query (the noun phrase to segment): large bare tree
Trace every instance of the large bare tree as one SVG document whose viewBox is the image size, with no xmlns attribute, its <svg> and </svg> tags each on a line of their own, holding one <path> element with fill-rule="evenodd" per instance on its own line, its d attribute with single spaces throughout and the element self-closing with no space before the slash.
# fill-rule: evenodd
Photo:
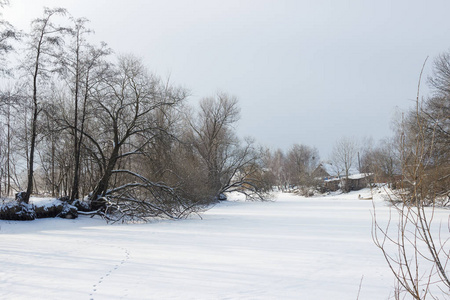
<svg viewBox="0 0 450 300">
<path fill-rule="evenodd" d="M 205 98 L 200 101 L 200 108 L 197 117 L 190 122 L 191 131 L 190 142 L 200 158 L 207 176 L 206 183 L 213 197 L 218 198 L 222 197 L 224 192 L 234 190 L 238 190 L 243 192 L 250 191 L 247 195 L 253 195 L 262 196 L 259 192 L 258 183 L 254 176 L 258 165 L 257 161 L 259 158 L 255 150 L 253 140 L 247 139 L 243 145 L 236 135 L 234 127 L 240 116 L 240 111 L 237 98 L 224 93 L 220 93 L 215 97 Z"/>
<path fill-rule="evenodd" d="M 131 169 L 116 169 L 120 162 L 133 157 L 143 156 L 145 147 L 165 128 L 159 128 L 156 116 L 158 111 L 163 108 L 178 105 L 185 99 L 187 94 L 184 89 L 165 84 L 156 76 L 149 74 L 140 60 L 130 56 L 122 56 L 110 76 L 105 78 L 101 84 L 97 86 L 91 102 L 91 110 L 97 118 L 90 123 L 90 128 L 83 133 L 85 137 L 85 143 L 90 149 L 91 156 L 95 159 L 101 175 L 90 197 L 94 208 L 98 208 L 104 205 L 108 197 L 124 195 L 126 190 L 137 188 L 160 188 L 164 185 L 154 184 L 147 178 Z M 116 181 L 120 186 L 113 184 L 112 180 L 120 177 L 120 180 Z M 166 192 L 171 189 L 167 187 Z"/>
</svg>

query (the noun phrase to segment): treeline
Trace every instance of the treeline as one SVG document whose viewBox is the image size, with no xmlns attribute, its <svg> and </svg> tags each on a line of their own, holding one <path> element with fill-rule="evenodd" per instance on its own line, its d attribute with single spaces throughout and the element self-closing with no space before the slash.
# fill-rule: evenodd
<svg viewBox="0 0 450 300">
<path fill-rule="evenodd" d="M 0 176 L 1 196 L 10 196 L 17 193 L 18 201 L 28 204 L 32 193 L 45 194 L 64 199 L 75 206 L 84 196 L 90 205 L 86 209 L 113 218 L 110 213 L 119 218 L 143 218 L 159 216 L 174 218 L 184 217 L 224 197 L 224 192 L 238 190 L 250 197 L 262 198 L 266 190 L 260 181 L 262 169 L 257 149 L 251 139 L 243 141 L 237 137 L 234 127 L 240 114 L 237 98 L 224 93 L 202 99 L 196 112 L 185 103 L 190 91 L 149 72 L 141 60 L 131 55 L 117 56 L 103 43 L 96 45 L 88 41 L 92 31 L 87 27 L 88 20 L 72 18 L 65 9 L 45 9 L 43 16 L 34 20 L 28 33 L 17 32 L 10 24 L 4 23 L 1 55 L 5 63 L 13 61 L 5 59 L 17 49 L 20 65 L 13 69 L 10 64 L 3 64 L 3 72 L 15 75 L 1 89 Z"/>
<path fill-rule="evenodd" d="M 196 109 L 188 106 L 189 91 L 148 71 L 142 61 L 132 55 L 117 56 L 105 43 L 96 44 L 89 41 L 93 34 L 87 19 L 71 17 L 65 9 L 44 9 L 43 15 L 32 22 L 29 32 L 20 32 L 3 19 L 0 23 L 0 67 L 4 80 L 0 90 L 0 197 L 16 196 L 20 203 L 27 204 L 32 193 L 60 198 L 82 209 L 112 218 L 143 219 L 156 216 L 179 218 L 202 209 L 225 196 L 224 192 L 239 191 L 254 199 L 264 199 L 272 189 L 289 190 L 294 187 L 307 196 L 318 190 L 325 191 L 319 166 L 327 163 L 338 176 L 348 178 L 353 169 L 372 174 L 373 182 L 385 182 L 394 188 L 408 190 L 420 188 L 423 201 L 432 201 L 437 198 L 448 201 L 450 185 L 449 140 L 450 54 L 446 53 L 435 59 L 433 75 L 428 80 L 434 91 L 430 97 L 417 100 L 417 106 L 398 120 L 394 137 L 382 141 L 376 146 L 345 137 L 337 141 L 329 158 L 322 161 L 316 148 L 295 143 L 289 151 L 260 149 L 252 139 L 240 140 L 234 127 L 240 116 L 238 101 L 234 96 L 224 93 L 202 99 Z M 7 5 L 7 0 L 0 1 L 0 6 Z M 350 188 L 343 184 L 342 189 L 347 192 Z M 80 199 L 87 200 L 82 206 Z"/>
<path fill-rule="evenodd" d="M 396 191 L 396 200 L 411 203 L 419 202 L 423 205 L 448 205 L 450 201 L 450 52 L 445 52 L 437 57 L 433 63 L 432 74 L 426 80 L 431 89 L 431 94 L 423 98 L 420 94 L 420 82 L 425 80 L 420 78 L 415 106 L 398 116 L 393 125 L 394 133 L 392 137 L 383 139 L 375 144 L 370 140 L 359 141 L 349 137 L 342 137 L 337 140 L 329 157 L 320 161 L 317 149 L 302 145 L 295 144 L 287 153 L 279 149 L 274 151 L 267 150 L 263 155 L 263 159 L 267 172 L 265 172 L 266 180 L 272 185 L 284 190 L 294 187 L 304 195 L 310 195 L 315 190 L 324 192 L 328 190 L 321 179 L 330 175 L 341 178 L 340 188 L 345 192 L 352 190 L 348 178 L 353 173 L 361 173 L 369 179 L 369 183 L 384 183 Z"/>
<path fill-rule="evenodd" d="M 265 178 L 264 182 L 282 191 L 292 191 L 293 189 L 298 190 L 303 194 L 307 196 L 320 186 L 321 181 L 319 176 L 315 172 L 320 162 L 319 152 L 316 148 L 301 144 L 294 144 L 287 152 L 279 149 L 273 151 L 266 149 L 262 152 L 263 162 L 266 169 L 264 173 Z"/>
</svg>

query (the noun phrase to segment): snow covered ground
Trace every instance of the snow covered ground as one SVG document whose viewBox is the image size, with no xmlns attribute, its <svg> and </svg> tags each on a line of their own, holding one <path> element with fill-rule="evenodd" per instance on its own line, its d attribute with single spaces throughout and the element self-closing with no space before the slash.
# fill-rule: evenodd
<svg viewBox="0 0 450 300">
<path fill-rule="evenodd" d="M 55 219 L 41 219 L 29 222 L 0 221 L 0 299 L 292 299 L 356 299 L 362 278 L 360 299 L 389 299 L 393 289 L 393 278 L 379 250 L 375 247 L 371 237 L 372 200 L 358 200 L 358 193 L 322 197 L 304 198 L 288 194 L 278 194 L 275 202 L 255 202 L 227 201 L 216 206 L 203 215 L 203 220 L 195 216 L 188 220 L 174 221 L 161 221 L 145 224 L 107 225 L 103 220 L 84 217 L 75 220 Z M 375 199 L 378 218 L 385 221 L 388 217 L 388 208 L 378 195 Z M 437 212 L 437 217 L 448 218 L 448 211 Z"/>
</svg>

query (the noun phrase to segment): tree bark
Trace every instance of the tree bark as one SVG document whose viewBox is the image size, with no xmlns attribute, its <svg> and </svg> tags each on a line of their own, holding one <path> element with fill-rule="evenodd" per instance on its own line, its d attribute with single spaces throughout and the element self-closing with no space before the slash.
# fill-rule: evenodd
<svg viewBox="0 0 450 300">
<path fill-rule="evenodd" d="M 28 204 L 33 188 L 34 161 L 34 156 L 36 140 L 37 130 L 38 103 L 37 96 L 37 82 L 39 70 L 39 60 L 41 52 L 40 51 L 43 37 L 44 33 L 44 30 L 42 30 L 40 38 L 37 49 L 37 52 L 35 64 L 35 68 L 33 76 L 33 111 L 32 130 L 30 146 L 29 164 L 27 180 L 28 180 L 27 189 L 23 199 L 24 202 Z"/>
<path fill-rule="evenodd" d="M 75 101 L 74 124 L 74 156 L 75 160 L 73 180 L 71 196 L 70 197 L 70 201 L 73 201 L 79 197 L 79 174 L 80 156 L 78 142 L 79 144 L 78 137 L 78 105 L 79 83 L 79 38 L 77 32 L 77 40 L 76 61 L 75 92 L 75 96 L 74 94 Z"/>
<path fill-rule="evenodd" d="M 95 188 L 90 198 L 91 200 L 91 208 L 95 210 L 100 208 L 104 205 L 101 201 L 97 201 L 102 197 L 105 196 L 108 190 L 109 182 L 112 176 L 115 167 L 119 157 L 119 153 L 120 145 L 116 144 L 114 148 L 108 161 L 108 164 L 103 175 L 101 179 Z"/>
</svg>

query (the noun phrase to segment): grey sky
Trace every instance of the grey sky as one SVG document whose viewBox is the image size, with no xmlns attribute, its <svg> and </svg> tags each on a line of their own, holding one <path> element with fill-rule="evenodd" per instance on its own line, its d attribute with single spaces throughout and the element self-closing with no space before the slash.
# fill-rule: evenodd
<svg viewBox="0 0 450 300">
<path fill-rule="evenodd" d="M 31 19 L 42 15 L 42 7 L 66 7 L 74 17 L 85 17 L 91 20 L 91 26 L 96 32 L 95 38 L 107 42 L 116 53 L 132 53 L 144 59 L 149 69 L 163 76 L 170 75 L 173 82 L 183 85 L 192 91 L 192 101 L 223 91 L 239 97 L 242 112 L 238 128 L 240 136 L 253 136 L 260 144 L 274 148 L 288 149 L 294 142 L 318 147 L 322 158 L 327 158 L 335 140 L 344 135 L 357 138 L 372 137 L 376 141 L 391 134 L 390 126 L 396 107 L 407 108 L 415 98 L 419 73 L 425 58 L 431 56 L 425 71 L 428 75 L 434 56 L 450 48 L 450 22 L 448 18 L 450 1 L 383 0 L 371 1 L 304 1 L 204 0 L 194 1 L 172 0 L 131 0 L 127 1 L 69 0 L 11 0 L 11 6 L 4 9 L 4 17 L 21 29 L 27 29 Z"/>
</svg>

